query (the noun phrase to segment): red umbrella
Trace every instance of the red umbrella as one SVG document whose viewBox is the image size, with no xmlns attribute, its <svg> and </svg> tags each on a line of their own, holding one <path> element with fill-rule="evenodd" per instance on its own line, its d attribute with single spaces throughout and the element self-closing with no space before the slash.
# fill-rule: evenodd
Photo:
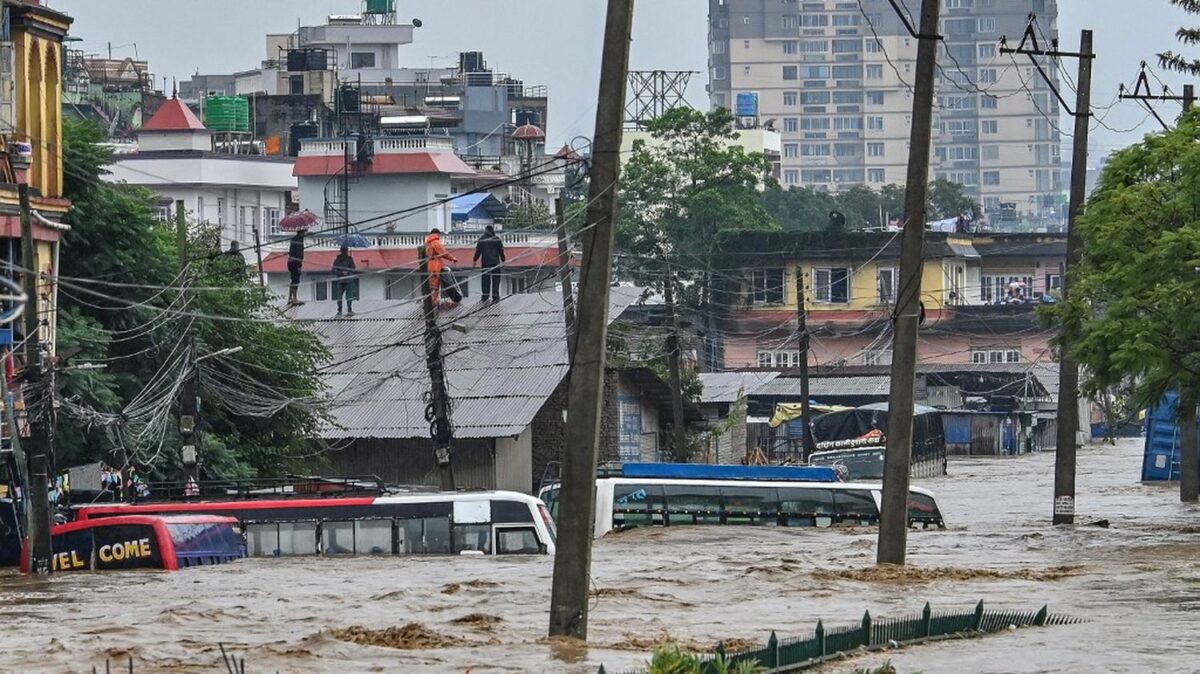
<svg viewBox="0 0 1200 674">
<path fill-rule="evenodd" d="M 314 213 L 308 210 L 303 210 L 288 215 L 280 220 L 279 225 L 280 230 L 285 231 L 292 232 L 311 229 L 312 227 L 320 222 L 320 218 Z"/>
</svg>

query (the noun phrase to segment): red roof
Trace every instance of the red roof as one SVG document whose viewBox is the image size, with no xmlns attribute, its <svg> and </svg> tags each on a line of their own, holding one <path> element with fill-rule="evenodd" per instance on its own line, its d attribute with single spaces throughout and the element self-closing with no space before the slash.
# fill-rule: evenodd
<svg viewBox="0 0 1200 674">
<path fill-rule="evenodd" d="M 363 168 L 363 173 L 372 174 L 404 174 L 441 173 L 457 175 L 472 175 L 476 172 L 467 165 L 455 154 L 444 152 L 416 152 L 412 153 L 377 154 Z M 316 156 L 298 157 L 294 165 L 293 176 L 333 176 L 343 172 L 345 164 L 343 155 L 322 155 Z"/>
<path fill-rule="evenodd" d="M 554 156 L 561 159 L 577 160 L 581 159 L 580 155 L 572 148 L 568 145 L 563 145 Z"/>
<path fill-rule="evenodd" d="M 417 250 L 413 248 L 386 248 L 382 249 L 353 249 L 350 253 L 355 262 L 357 271 L 361 273 L 371 270 L 412 270 L 419 269 Z M 514 268 L 545 267 L 558 268 L 558 247 L 544 247 L 506 246 L 505 251 L 509 266 Z M 331 273 L 333 261 L 339 253 L 335 250 L 308 250 L 305 255 L 303 270 L 307 273 Z M 268 273 L 285 273 L 288 254 L 284 252 L 276 252 L 268 256 L 263 263 L 263 270 Z M 465 270 L 471 267 L 474 248 L 448 248 L 449 253 L 459 261 L 451 264 L 452 268 Z M 578 260 L 572 255 L 572 264 L 577 266 Z"/>
<path fill-rule="evenodd" d="M 202 131 L 207 129 L 191 110 L 180 99 L 173 98 L 165 101 L 148 121 L 143 124 L 141 131 Z"/>
</svg>

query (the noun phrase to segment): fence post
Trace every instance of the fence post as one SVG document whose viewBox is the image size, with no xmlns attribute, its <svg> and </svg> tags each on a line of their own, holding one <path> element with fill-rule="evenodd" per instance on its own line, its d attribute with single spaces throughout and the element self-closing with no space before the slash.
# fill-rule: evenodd
<svg viewBox="0 0 1200 674">
<path fill-rule="evenodd" d="M 1037 613 L 1034 618 L 1033 624 L 1037 626 L 1043 626 L 1046 624 L 1048 617 L 1048 606 L 1044 605 Z"/>
<path fill-rule="evenodd" d="M 827 654 L 826 636 L 822 621 L 819 620 L 815 630 L 815 636 L 819 644 L 820 652 L 820 656 L 823 657 Z"/>
<path fill-rule="evenodd" d="M 930 604 L 927 602 L 924 607 L 922 614 L 922 618 L 924 627 L 924 636 L 928 638 L 932 636 L 932 613 Z"/>
<path fill-rule="evenodd" d="M 974 629 L 977 631 L 981 630 L 983 621 L 984 605 L 982 598 L 976 606 L 975 611 Z"/>
<path fill-rule="evenodd" d="M 779 667 L 779 642 L 775 631 L 772 631 L 767 643 L 769 661 L 766 663 L 762 663 L 769 669 L 774 669 Z"/>
<path fill-rule="evenodd" d="M 871 630 L 872 620 L 868 609 L 864 614 L 862 621 L 863 643 L 864 646 L 871 646 Z"/>
</svg>

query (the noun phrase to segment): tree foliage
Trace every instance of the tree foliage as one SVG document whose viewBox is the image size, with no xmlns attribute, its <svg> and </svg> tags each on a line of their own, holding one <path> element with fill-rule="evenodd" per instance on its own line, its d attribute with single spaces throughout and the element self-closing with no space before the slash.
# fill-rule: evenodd
<svg viewBox="0 0 1200 674">
<path fill-rule="evenodd" d="M 1168 50 L 1157 54 L 1160 67 L 1192 75 L 1200 74 L 1200 61 Z M 1200 43 L 1200 29 L 1196 28 L 1180 27 L 1176 33 L 1176 39 L 1182 44 L 1190 46 Z M 1182 9 L 1187 13 L 1200 15 L 1200 0 L 1168 0 L 1171 4 Z"/>
<path fill-rule="evenodd" d="M 540 201 L 532 201 L 531 203 L 510 208 L 505 223 L 505 230 L 525 230 L 534 229 L 541 230 L 552 229 L 554 225 L 554 216 L 546 205 Z"/>
<path fill-rule="evenodd" d="M 1147 136 L 1142 142 L 1113 154 L 1078 225 L 1084 251 L 1081 263 L 1069 277 L 1068 301 L 1053 312 L 1071 341 L 1074 354 L 1087 369 L 1089 390 L 1100 391 L 1132 381 L 1134 397 L 1142 405 L 1156 403 L 1168 390 L 1179 390 L 1185 400 L 1200 401 L 1200 317 L 1195 308 L 1200 298 L 1200 169 L 1200 117 L 1192 112 L 1172 132 Z"/>
<path fill-rule="evenodd" d="M 787 231 L 822 231 L 830 227 L 830 211 L 838 211 L 845 216 L 846 229 L 852 230 L 883 227 L 893 219 L 903 219 L 905 207 L 905 189 L 903 185 L 887 184 L 877 191 L 866 185 L 857 185 L 836 193 L 827 192 L 810 186 L 781 189 L 777 186 L 764 192 L 761 197 L 764 208 Z M 955 217 L 961 214 L 977 219 L 982 213 L 982 207 L 968 195 L 962 185 L 942 179 L 930 182 L 928 194 L 927 220 L 938 220 Z"/>
<path fill-rule="evenodd" d="M 178 289 L 180 259 L 174 225 L 159 220 L 156 197 L 145 189 L 100 180 L 111 158 L 102 145 L 103 131 L 88 122 L 65 122 L 64 149 L 67 169 L 66 195 L 74 203 L 67 220 L 72 227 L 61 248 L 58 352 L 80 350 L 73 360 L 103 363 L 104 369 L 66 368 L 60 378 L 61 394 L 76 407 L 119 416 L 142 394 L 189 328 L 201 355 L 237 346 L 238 355 L 204 362 L 223 380 L 240 382 L 239 396 L 221 396 L 201 386 L 203 475 L 229 477 L 294 471 L 313 463 L 311 439 L 322 417 L 322 384 L 315 368 L 329 355 L 316 338 L 305 329 L 275 322 L 266 291 L 248 277 L 243 259 L 220 254 L 217 231 L 192 224 L 188 244 L 193 290 L 191 304 L 184 306 Z M 126 461 L 161 478 L 176 478 L 180 443 L 176 423 L 168 424 L 162 451 L 146 455 L 122 442 L 121 419 L 105 428 L 76 419 L 62 418 L 57 431 L 61 465 L 100 460 L 121 465 Z M 277 399 L 280 408 L 269 416 L 239 404 L 252 397 Z M 177 401 L 165 399 L 159 409 L 177 419 Z"/>
</svg>

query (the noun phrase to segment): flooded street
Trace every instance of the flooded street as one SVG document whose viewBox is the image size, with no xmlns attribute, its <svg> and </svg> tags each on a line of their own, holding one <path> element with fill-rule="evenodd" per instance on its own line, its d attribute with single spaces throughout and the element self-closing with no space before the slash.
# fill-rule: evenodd
<svg viewBox="0 0 1200 674">
<path fill-rule="evenodd" d="M 856 622 L 865 610 L 881 617 L 917 614 L 926 600 L 936 609 L 965 608 L 981 599 L 996 608 L 1031 609 L 1042 607 L 1088 620 L 1085 624 L 1023 630 L 979 639 L 936 643 L 829 665 L 824 671 L 840 672 L 890 659 L 901 672 L 1196 672 L 1194 647 L 1200 596 L 1200 507 L 1181 505 L 1175 488 L 1139 485 L 1141 440 L 1081 450 L 1077 521 L 1109 520 L 1110 528 L 1083 525 L 1056 529 L 1049 526 L 1054 455 L 954 460 L 948 477 L 916 482 L 935 491 L 949 529 L 911 532 L 909 563 L 924 573 L 877 579 L 866 573 L 847 578 L 838 571 L 873 565 L 875 529 L 850 530 L 707 527 L 632 531 L 602 539 L 596 547 L 590 649 L 546 641 L 552 558 L 456 558 L 256 559 L 200 570 L 69 575 L 33 581 L 6 570 L 0 576 L 0 605 L 4 613 L 1 671 L 90 672 L 93 665 L 132 654 L 138 671 L 224 672 L 217 643 L 246 660 L 247 672 L 339 671 L 434 672 L 594 672 L 601 662 L 611 672 L 643 662 L 656 641 L 675 639 L 696 647 L 722 639 L 764 640 L 773 628 L 782 637 L 808 634 L 819 617 L 832 626 Z M 345 627 L 400 628 L 393 636 L 438 648 L 402 650 L 341 640 Z"/>
</svg>

